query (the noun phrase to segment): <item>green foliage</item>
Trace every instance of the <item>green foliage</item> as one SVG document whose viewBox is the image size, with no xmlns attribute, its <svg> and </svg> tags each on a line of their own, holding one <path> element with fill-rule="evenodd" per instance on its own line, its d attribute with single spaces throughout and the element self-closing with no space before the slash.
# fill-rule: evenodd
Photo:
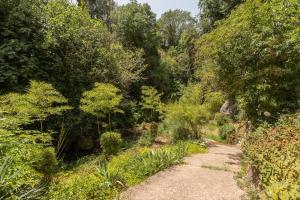
<svg viewBox="0 0 300 200">
<path fill-rule="evenodd" d="M 295 199 L 299 198 L 299 184 L 300 168 L 299 170 L 300 162 L 300 139 L 299 141 L 300 127 L 299 114 L 297 115 L 286 116 L 279 120 L 275 126 L 270 126 L 266 125 L 259 128 L 253 133 L 249 134 L 243 146 L 244 153 L 249 162 L 258 173 L 258 178 L 262 187 L 266 192 L 266 199 Z"/>
<path fill-rule="evenodd" d="M 121 134 L 114 132 L 105 132 L 107 133 L 103 133 L 100 138 L 100 143 L 103 150 L 105 154 L 110 155 L 112 155 L 118 153 L 121 147 L 122 143 L 122 141 Z"/>
<path fill-rule="evenodd" d="M 40 193 L 39 185 L 45 176 L 49 176 L 53 172 L 57 165 L 54 151 L 52 147 L 46 148 L 44 146 L 49 146 L 51 142 L 51 137 L 47 134 L 43 134 L 33 131 L 24 131 L 20 130 L 8 131 L 0 128 L 0 163 L 4 163 L 6 159 L 10 162 L 6 172 L 2 178 L 5 183 L 0 193 L 2 197 L 6 198 L 10 197 L 15 198 L 27 194 Z"/>
<path fill-rule="evenodd" d="M 219 129 L 219 135 L 221 138 L 222 139 L 228 141 L 229 143 L 233 143 L 236 142 L 231 140 L 235 137 L 236 131 L 235 127 L 231 124 L 226 124 L 222 125 Z"/>
<path fill-rule="evenodd" d="M 239 101 L 240 108 L 245 111 L 246 115 L 251 121 L 256 122 L 262 120 L 270 120 L 276 118 L 278 113 L 293 112 L 298 107 L 298 99 L 295 88 L 299 85 L 299 55 L 299 36 L 299 26 L 295 25 L 299 23 L 299 2 L 295 1 L 286 2 L 277 0 L 263 1 L 250 0 L 240 5 L 227 19 L 223 20 L 215 30 L 208 34 L 202 36 L 197 43 L 197 55 L 196 63 L 200 69 L 205 69 L 209 67 L 214 67 L 218 87 L 226 93 L 227 97 L 232 98 L 236 97 Z M 272 117 L 268 119 L 262 115 L 266 111 L 270 112 Z"/>
<path fill-rule="evenodd" d="M 85 3 L 85 5 L 89 10 L 90 14 L 92 18 L 100 19 L 104 22 L 105 22 L 107 26 L 110 26 L 111 24 L 111 13 L 115 7 L 116 5 L 115 1 L 113 0 L 77 0 L 80 7 L 81 5 Z"/>
<path fill-rule="evenodd" d="M 44 52 L 41 46 L 44 38 L 43 31 L 43 22 L 42 18 L 44 5 L 44 1 L 40 0 L 0 0 L 0 13 L 1 17 L 0 24 L 0 42 L 1 40 L 0 49 L 0 82 L 1 92 L 5 92 L 13 90 L 22 90 L 29 80 L 30 79 L 38 77 L 42 72 L 39 65 L 42 65 L 41 59 L 43 56 Z"/>
<path fill-rule="evenodd" d="M 144 148 L 134 151 L 129 151 L 124 153 L 119 156 L 112 159 L 108 166 L 112 170 L 117 170 L 122 175 L 128 186 L 134 185 L 139 183 L 148 177 L 157 172 L 164 169 L 169 167 L 172 165 L 181 163 L 183 161 L 183 157 L 187 155 L 189 151 L 191 152 L 195 151 L 195 146 L 188 143 L 180 143 L 174 146 L 164 147 L 161 149 L 156 150 L 152 150 L 148 148 Z M 189 146 L 192 146 L 193 150 L 190 150 Z M 203 147 L 198 147 L 201 148 L 203 149 Z"/>
<path fill-rule="evenodd" d="M 59 182 L 54 182 L 50 187 L 49 195 L 49 199 L 57 200 L 66 199 L 64 200 L 85 199 L 93 199 L 110 200 L 117 196 L 118 192 L 115 188 L 110 188 L 105 186 L 104 184 L 106 180 L 101 176 L 99 176 L 99 173 L 93 173 L 87 174 L 81 173 L 83 174 L 76 174 L 63 177 L 64 176 L 60 177 Z"/>
<path fill-rule="evenodd" d="M 143 110 L 147 110 L 150 111 L 150 115 L 149 120 L 153 120 L 157 118 L 155 115 L 162 111 L 161 110 L 162 103 L 160 98 L 162 94 L 159 94 L 157 90 L 153 87 L 149 86 L 142 86 L 141 91 L 142 94 L 141 99 L 141 105 Z"/>
<path fill-rule="evenodd" d="M 243 2 L 243 0 L 231 0 L 227 1 L 223 0 L 199 0 L 200 16 L 200 21 L 201 29 L 202 33 L 206 33 L 211 31 L 217 26 L 216 22 L 219 20 L 226 18 L 235 7 Z"/>
<path fill-rule="evenodd" d="M 162 15 L 158 21 L 158 30 L 161 35 L 163 42 L 163 46 L 167 48 L 169 48 L 172 46 L 177 46 L 179 43 L 179 41 L 183 32 L 191 27 L 193 27 L 195 23 L 195 18 L 194 20 L 191 16 L 189 12 L 177 9 L 178 10 L 171 10 L 164 13 Z"/>
<path fill-rule="evenodd" d="M 141 146 L 151 146 L 153 144 L 154 140 L 154 139 L 152 134 L 148 132 L 144 132 L 139 138 L 137 144 Z"/>
<path fill-rule="evenodd" d="M 41 155 L 37 155 L 39 156 L 39 160 L 37 162 L 37 166 L 34 168 L 38 169 L 36 170 L 43 173 L 44 174 L 51 174 L 55 172 L 58 164 L 56 157 L 55 151 L 54 148 L 50 147 L 44 149 L 42 154 Z"/>
<path fill-rule="evenodd" d="M 156 53 L 157 49 L 158 42 L 156 32 L 156 21 L 155 14 L 151 10 L 150 6 L 147 4 L 140 4 L 134 0 L 129 3 L 125 5 L 118 7 L 115 12 L 113 16 L 113 21 L 115 26 L 114 29 L 120 39 L 125 46 L 130 47 L 143 48 L 146 54 L 147 55 L 152 55 Z"/>
<path fill-rule="evenodd" d="M 0 97 L 1 101 L 0 106 L 1 113 L 0 128 L 0 161 L 4 162 L 7 158 L 10 162 L 10 166 L 5 175 L 4 178 L 8 183 L 2 193 L 4 197 L 9 197 L 16 198 L 23 195 L 36 195 L 42 190 L 38 188 L 42 180 L 50 175 L 56 170 L 57 162 L 54 149 L 51 147 L 52 139 L 49 133 L 44 133 L 33 130 L 24 130 L 24 125 L 29 125 L 38 120 L 41 124 L 41 130 L 42 128 L 42 122 L 48 117 L 52 115 L 59 115 L 71 107 L 60 105 L 66 103 L 66 99 L 49 84 L 41 82 L 32 81 L 26 94 L 21 94 L 11 93 Z"/>
<path fill-rule="evenodd" d="M 186 104 L 180 103 L 171 104 L 167 105 L 165 116 L 163 121 L 161 125 L 162 132 L 166 131 L 168 133 L 172 136 L 172 140 L 175 142 L 179 140 L 192 139 L 201 139 L 202 137 L 201 130 L 201 126 L 208 121 L 210 115 L 207 109 L 204 105 Z"/>
<path fill-rule="evenodd" d="M 113 30 L 116 34 L 119 39 L 125 47 L 132 49 L 133 48 L 142 49 L 145 54 L 144 56 L 147 67 L 143 74 L 147 77 L 147 81 L 143 81 L 138 85 L 144 84 L 148 84 L 154 86 L 159 89 L 163 91 L 165 89 L 164 85 L 167 81 L 165 76 L 166 74 L 163 68 L 160 67 L 160 60 L 158 52 L 159 43 L 160 41 L 157 32 L 156 16 L 151 10 L 150 6 L 147 4 L 143 4 L 139 3 L 135 0 L 131 0 L 128 4 L 118 7 L 113 13 L 112 22 L 113 20 Z"/>
<path fill-rule="evenodd" d="M 161 65 L 160 63 L 161 68 L 165 70 L 166 82 L 164 82 L 164 91 L 168 91 L 165 94 L 170 96 L 176 94 L 176 92 L 180 91 L 180 87 L 187 84 L 193 78 L 195 71 L 194 59 L 195 57 L 195 43 L 196 39 L 199 35 L 195 27 L 191 26 L 183 31 L 178 42 L 177 46 L 173 46 L 168 48 L 165 53 L 162 49 L 160 53 L 161 61 Z"/>
<path fill-rule="evenodd" d="M 213 114 L 219 112 L 222 105 L 224 101 L 223 95 L 219 92 L 210 92 L 206 94 L 205 99 L 205 104 L 207 104 L 209 112 Z"/>
<path fill-rule="evenodd" d="M 25 96 L 23 96 L 28 106 L 28 115 L 30 115 L 31 116 L 33 120 L 38 120 L 41 124 L 41 132 L 43 132 L 43 126 L 42 122 L 46 120 L 46 118 L 52 115 L 62 115 L 63 112 L 72 108 L 70 106 L 62 105 L 67 103 L 67 100 L 57 91 L 53 88 L 51 84 L 48 84 L 43 82 L 31 81 L 30 86 Z"/>
<path fill-rule="evenodd" d="M 182 140 L 192 138 L 198 139 L 202 138 L 202 131 L 204 124 L 208 122 L 212 117 L 215 114 L 216 108 L 220 105 L 222 97 L 221 93 L 218 92 L 202 93 L 203 89 L 201 84 L 191 84 L 182 90 L 182 95 L 178 102 L 167 105 L 165 109 L 164 118 L 163 122 L 160 126 L 161 132 L 165 132 L 171 134 L 173 141 Z"/>
<path fill-rule="evenodd" d="M 230 117 L 230 116 L 225 115 L 221 113 L 216 113 L 215 116 L 214 120 L 216 121 L 217 125 L 222 126 L 225 124 L 227 124 L 231 122 L 232 121 Z"/>
<path fill-rule="evenodd" d="M 95 116 L 101 117 L 103 115 L 110 113 L 118 112 L 122 112 L 118 107 L 120 104 L 122 99 L 122 95 L 119 95 L 120 90 L 111 84 L 97 83 L 95 83 L 95 85 L 93 89 L 89 91 L 84 92 L 83 97 L 81 100 L 81 109 L 86 112 Z"/>
<path fill-rule="evenodd" d="M 91 19 L 88 13 L 84 10 L 64 0 L 56 0 L 50 2 L 47 6 L 46 13 L 47 23 L 50 28 L 47 32 L 47 36 L 46 45 L 54 55 L 53 64 L 50 68 L 49 74 L 58 73 L 64 76 L 54 80 L 63 90 L 64 94 L 73 99 L 78 99 L 82 92 L 88 88 L 93 82 L 109 82 L 125 90 L 131 83 L 140 79 L 140 74 L 145 68 L 142 57 L 143 53 L 139 50 L 131 50 L 126 49 L 119 43 L 114 41 L 112 36 L 108 31 L 104 24 L 99 20 Z M 67 79 L 71 84 L 65 83 Z"/>
<path fill-rule="evenodd" d="M 99 119 L 104 117 L 108 115 L 109 117 L 109 126 L 111 130 L 111 126 L 110 115 L 113 113 L 118 113 L 116 112 L 122 113 L 123 111 L 119 109 L 119 107 L 123 97 L 119 94 L 117 94 L 121 91 L 113 85 L 112 84 L 96 83 L 93 89 L 89 91 L 84 92 L 81 100 L 81 104 L 80 108 L 85 112 L 95 116 L 97 119 L 98 129 L 99 135 L 100 133 L 100 124 Z"/>
<path fill-rule="evenodd" d="M 185 142 L 186 143 L 180 143 L 173 146 L 168 146 L 155 150 L 148 148 L 141 148 L 131 149 L 116 156 L 106 163 L 99 165 L 99 160 L 101 164 L 103 161 L 97 157 L 86 161 L 71 171 L 60 174 L 57 178 L 56 181 L 51 184 L 48 196 L 49 199 L 71 199 L 104 199 L 102 200 L 114 199 L 127 186 L 132 186 L 140 183 L 148 177 L 159 171 L 176 164 L 182 163 L 184 156 L 194 153 L 204 153 L 206 149 L 202 146 L 197 144 Z"/>
</svg>

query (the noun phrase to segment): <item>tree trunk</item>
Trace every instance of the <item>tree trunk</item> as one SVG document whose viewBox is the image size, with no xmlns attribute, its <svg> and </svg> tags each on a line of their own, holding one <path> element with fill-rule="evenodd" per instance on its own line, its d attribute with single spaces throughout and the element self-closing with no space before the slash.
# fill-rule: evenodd
<svg viewBox="0 0 300 200">
<path fill-rule="evenodd" d="M 43 131 L 43 121 L 41 119 L 40 124 L 40 128 L 42 134 Z"/>
<path fill-rule="evenodd" d="M 100 135 L 100 124 L 99 117 L 97 117 L 97 126 L 99 137 Z"/>
<path fill-rule="evenodd" d="M 111 124 L 111 115 L 110 111 L 108 115 L 109 119 L 109 127 L 110 131 L 112 131 Z"/>
</svg>

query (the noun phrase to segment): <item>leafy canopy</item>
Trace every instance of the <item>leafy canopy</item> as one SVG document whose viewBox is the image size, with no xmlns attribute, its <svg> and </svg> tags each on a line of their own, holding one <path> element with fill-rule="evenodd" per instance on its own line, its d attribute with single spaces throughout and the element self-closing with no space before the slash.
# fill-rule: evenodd
<svg viewBox="0 0 300 200">
<path fill-rule="evenodd" d="M 48 116 L 53 115 L 60 115 L 65 111 L 71 109 L 71 107 L 66 105 L 67 101 L 59 92 L 54 89 L 52 85 L 44 82 L 31 81 L 30 86 L 25 97 L 25 98 L 28 103 L 28 114 L 39 121 L 41 120 L 45 120 Z"/>
<path fill-rule="evenodd" d="M 181 37 L 182 33 L 186 30 L 194 26 L 195 24 L 195 19 L 191 16 L 189 12 L 177 9 L 178 10 L 171 10 L 164 13 L 158 21 L 158 30 L 163 40 L 163 45 L 166 47 L 177 46 Z"/>
<path fill-rule="evenodd" d="M 225 18 L 229 16 L 231 11 L 238 5 L 245 1 L 243 0 L 199 0 L 199 4 L 198 5 L 200 9 L 200 26 L 202 33 L 206 33 L 212 31 L 216 26 L 216 22 Z"/>
<path fill-rule="evenodd" d="M 300 21 L 299 2 L 293 0 L 288 3 L 282 1 L 274 0 L 263 2 L 254 0 L 250 0 L 242 4 L 225 20 L 212 32 L 201 37 L 197 42 L 197 55 L 196 62 L 199 69 L 214 68 L 215 75 L 218 87 L 224 91 L 228 98 L 238 98 L 240 107 L 245 111 L 246 117 L 255 122 L 261 120 L 265 120 L 275 119 L 279 113 L 293 112 L 298 106 L 298 102 L 299 96 L 296 91 L 299 86 L 299 76 L 300 72 L 299 63 L 299 25 Z M 262 114 L 267 111 L 270 112 L 272 117 L 267 119 Z"/>
<path fill-rule="evenodd" d="M 99 83 L 95 83 L 95 85 L 93 89 L 89 91 L 84 92 L 82 97 L 81 102 L 80 108 L 85 112 L 98 117 L 102 117 L 110 113 L 121 112 L 123 111 L 119 109 L 119 106 L 123 98 L 121 94 L 117 94 L 121 91 L 113 85 L 111 84 Z"/>
</svg>

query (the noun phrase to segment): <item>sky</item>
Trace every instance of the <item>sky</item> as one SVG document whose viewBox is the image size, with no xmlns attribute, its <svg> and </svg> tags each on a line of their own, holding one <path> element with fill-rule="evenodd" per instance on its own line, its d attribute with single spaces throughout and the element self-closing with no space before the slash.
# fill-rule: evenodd
<svg viewBox="0 0 300 200">
<path fill-rule="evenodd" d="M 191 12 L 192 17 L 193 16 L 196 16 L 199 12 L 198 5 L 198 1 L 200 0 L 138 0 L 138 2 L 143 3 L 148 3 L 151 7 L 153 12 L 156 13 L 158 18 L 159 18 L 161 14 L 169 10 L 180 9 L 185 10 Z M 119 4 L 117 5 L 122 5 L 127 3 L 131 1 L 129 0 L 114 0 Z"/>
</svg>

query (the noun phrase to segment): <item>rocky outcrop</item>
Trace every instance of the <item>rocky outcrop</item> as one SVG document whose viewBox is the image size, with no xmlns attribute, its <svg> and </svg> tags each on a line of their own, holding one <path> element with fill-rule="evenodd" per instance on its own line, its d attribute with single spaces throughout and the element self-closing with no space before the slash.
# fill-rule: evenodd
<svg viewBox="0 0 300 200">
<path fill-rule="evenodd" d="M 225 115 L 229 115 L 233 116 L 237 114 L 237 110 L 238 106 L 236 101 L 232 100 L 227 100 L 222 106 L 220 110 L 221 113 Z"/>
</svg>

